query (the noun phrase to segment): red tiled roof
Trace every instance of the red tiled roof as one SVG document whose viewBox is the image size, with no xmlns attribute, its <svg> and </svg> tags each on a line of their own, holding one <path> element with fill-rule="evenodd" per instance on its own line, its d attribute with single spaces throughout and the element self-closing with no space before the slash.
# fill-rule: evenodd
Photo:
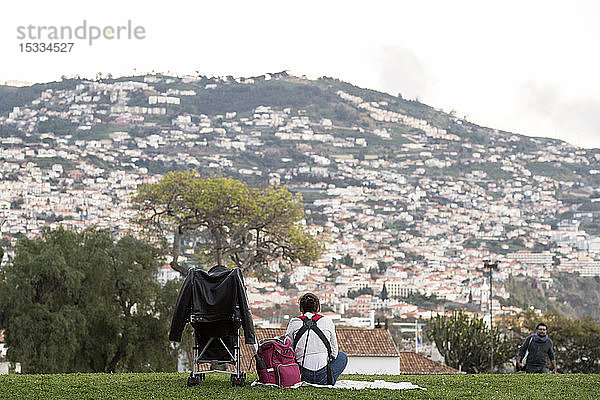
<svg viewBox="0 0 600 400">
<path fill-rule="evenodd" d="M 384 329 L 367 329 L 345 328 L 338 328 L 336 331 L 338 340 L 339 350 L 344 352 L 350 356 L 397 356 L 398 352 L 394 343 L 388 331 Z"/>
<path fill-rule="evenodd" d="M 452 368 L 431 360 L 417 353 L 397 350 L 388 331 L 384 329 L 362 329 L 341 327 L 336 329 L 339 347 L 340 351 L 344 351 L 347 355 L 356 357 L 365 356 L 399 357 L 400 369 L 400 374 L 450 374 L 459 372 Z M 242 339 L 241 359 L 242 371 L 249 372 L 255 372 L 255 367 L 253 360 L 254 350 L 253 346 L 244 344 Z M 256 328 L 255 331 L 258 342 L 263 339 L 281 336 L 285 334 L 285 328 Z M 210 371 L 210 364 L 201 364 L 200 371 Z M 234 371 L 233 365 L 229 365 L 227 370 Z"/>
<path fill-rule="evenodd" d="M 336 328 L 339 350 L 344 352 L 350 356 L 397 356 L 398 353 L 392 340 L 387 330 L 381 329 L 375 329 L 371 330 L 361 329 L 343 328 Z M 242 370 L 247 372 L 255 370 L 254 364 L 250 362 L 254 354 L 254 350 L 253 345 L 245 345 L 242 338 L 241 354 L 242 360 Z M 268 338 L 272 338 L 284 335 L 286 330 L 282 328 L 255 328 L 256 337 L 258 341 Z M 202 364 L 200 370 L 205 371 L 210 370 L 210 364 Z M 229 366 L 227 370 L 233 370 L 233 366 Z"/>
<path fill-rule="evenodd" d="M 399 351 L 400 365 L 400 374 L 457 374 L 462 373 L 453 368 L 432 360 L 418 353 L 407 351 Z"/>
<path fill-rule="evenodd" d="M 258 342 L 263 339 L 279 337 L 284 335 L 286 331 L 286 329 L 282 328 L 255 328 L 255 334 Z"/>
</svg>

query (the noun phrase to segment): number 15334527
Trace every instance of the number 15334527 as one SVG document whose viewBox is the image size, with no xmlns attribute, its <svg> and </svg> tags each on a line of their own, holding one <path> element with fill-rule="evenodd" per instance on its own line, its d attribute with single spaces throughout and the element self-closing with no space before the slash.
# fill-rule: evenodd
<svg viewBox="0 0 600 400">
<path fill-rule="evenodd" d="M 22 53 L 70 53 L 73 47 L 74 43 L 60 42 L 51 42 L 47 43 L 41 42 L 27 42 L 25 43 L 19 43 L 19 48 Z"/>
</svg>

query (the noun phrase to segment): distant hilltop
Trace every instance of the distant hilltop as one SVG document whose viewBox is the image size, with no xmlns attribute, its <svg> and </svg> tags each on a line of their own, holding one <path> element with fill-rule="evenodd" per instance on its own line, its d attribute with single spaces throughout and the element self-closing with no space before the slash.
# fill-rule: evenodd
<svg viewBox="0 0 600 400">
<path fill-rule="evenodd" d="M 25 81 L 13 80 L 7 80 L 2 83 L 2 85 L 6 86 L 19 87 L 24 87 L 31 86 L 35 83 Z"/>
</svg>

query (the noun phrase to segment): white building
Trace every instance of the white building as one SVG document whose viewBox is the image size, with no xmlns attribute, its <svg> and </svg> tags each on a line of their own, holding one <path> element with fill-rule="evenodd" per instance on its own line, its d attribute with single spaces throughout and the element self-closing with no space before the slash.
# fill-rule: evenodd
<svg viewBox="0 0 600 400">
<path fill-rule="evenodd" d="M 12 363 L 6 360 L 7 349 L 4 343 L 4 331 L 0 331 L 0 375 L 5 375 L 11 373 L 21 373 L 21 363 Z"/>
<path fill-rule="evenodd" d="M 553 260 L 552 258 L 552 254 L 548 252 L 535 253 L 529 252 L 517 252 L 515 253 L 507 254 L 507 258 L 511 260 L 515 260 L 520 262 L 524 264 L 537 264 L 552 265 Z"/>
<path fill-rule="evenodd" d="M 560 266 L 567 268 L 572 268 L 576 272 L 580 273 L 580 276 L 585 277 L 600 276 L 600 261 L 588 260 L 575 260 L 571 261 L 562 262 Z"/>
</svg>

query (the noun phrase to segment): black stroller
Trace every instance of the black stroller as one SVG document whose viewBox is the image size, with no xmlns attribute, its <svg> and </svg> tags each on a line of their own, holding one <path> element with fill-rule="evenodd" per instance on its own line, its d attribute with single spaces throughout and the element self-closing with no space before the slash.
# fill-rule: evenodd
<svg viewBox="0 0 600 400">
<path fill-rule="evenodd" d="M 241 272 L 238 268 L 231 270 L 223 266 L 215 266 L 207 272 L 196 268 L 190 270 L 179 293 L 168 339 L 180 342 L 183 329 L 188 322 L 192 325 L 194 332 L 193 359 L 192 369 L 187 381 L 188 386 L 194 386 L 205 380 L 205 373 L 210 372 L 230 373 L 232 386 L 244 386 L 246 375 L 242 370 L 240 334 L 240 327 L 244 329 L 245 343 L 256 344 L 254 329 Z M 210 370 L 204 370 L 200 364 L 210 363 Z"/>
</svg>

